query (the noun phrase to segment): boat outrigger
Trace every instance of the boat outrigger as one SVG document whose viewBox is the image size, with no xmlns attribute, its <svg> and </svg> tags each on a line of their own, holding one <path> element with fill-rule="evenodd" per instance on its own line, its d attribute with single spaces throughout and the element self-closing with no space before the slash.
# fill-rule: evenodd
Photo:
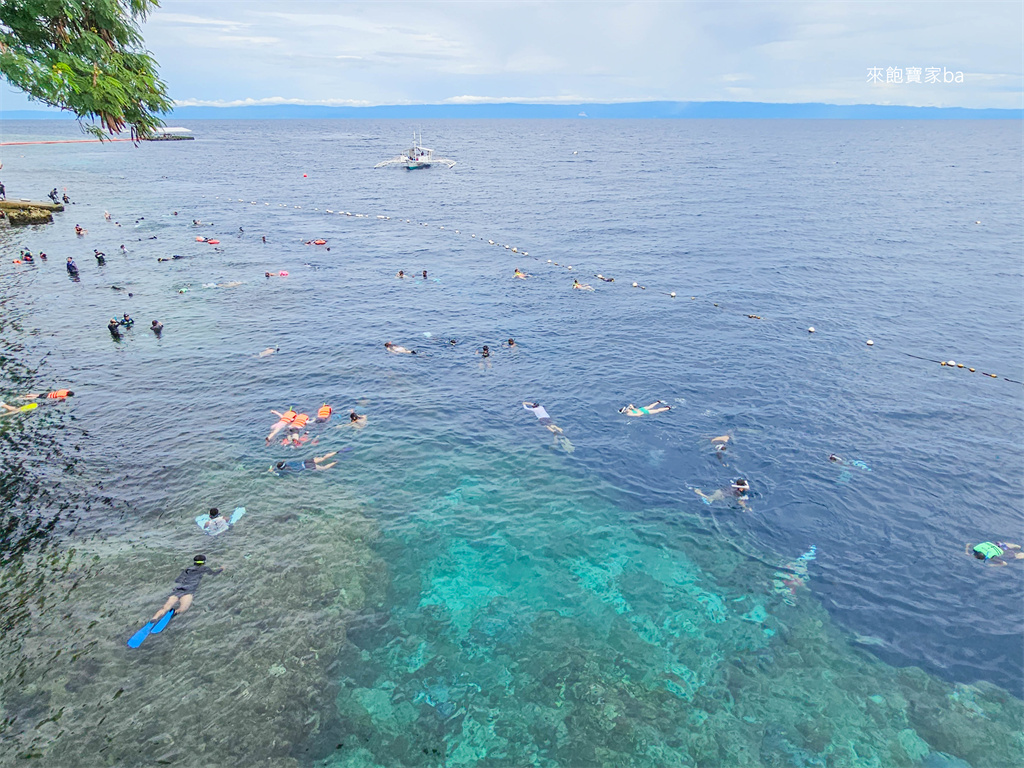
<svg viewBox="0 0 1024 768">
<path fill-rule="evenodd" d="M 404 167 L 409 170 L 428 168 L 434 165 L 444 165 L 449 168 L 455 167 L 456 161 L 446 158 L 434 156 L 434 150 L 422 146 L 419 139 L 415 135 L 412 147 L 397 157 L 378 163 L 373 167 L 378 168 L 393 166 Z"/>
</svg>

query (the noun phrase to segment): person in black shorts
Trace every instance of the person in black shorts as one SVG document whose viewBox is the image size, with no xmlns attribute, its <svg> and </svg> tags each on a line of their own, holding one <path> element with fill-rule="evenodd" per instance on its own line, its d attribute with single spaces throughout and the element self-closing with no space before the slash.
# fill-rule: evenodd
<svg viewBox="0 0 1024 768">
<path fill-rule="evenodd" d="M 337 461 L 329 463 L 324 463 L 330 458 L 334 456 L 338 452 L 334 451 L 321 456 L 304 460 L 290 461 L 280 461 L 270 467 L 268 471 L 279 475 L 300 473 L 309 470 L 327 470 L 336 465 Z"/>
<path fill-rule="evenodd" d="M 177 615 L 181 615 L 190 607 L 203 576 L 220 574 L 225 569 L 222 567 L 215 570 L 206 566 L 206 555 L 195 555 L 193 565 L 182 570 L 176 579 L 170 595 L 161 609 L 153 616 L 152 621 L 157 621 L 173 608 Z"/>
</svg>

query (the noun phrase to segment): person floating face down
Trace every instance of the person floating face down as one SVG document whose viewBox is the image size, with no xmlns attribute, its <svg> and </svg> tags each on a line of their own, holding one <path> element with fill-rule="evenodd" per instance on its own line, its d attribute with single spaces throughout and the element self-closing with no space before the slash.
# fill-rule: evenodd
<svg viewBox="0 0 1024 768">
<path fill-rule="evenodd" d="M 620 413 L 633 417 L 638 417 L 665 412 L 671 410 L 671 406 L 664 403 L 664 401 L 659 400 L 645 407 L 636 407 L 632 403 L 620 409 Z M 658 409 L 657 405 L 663 405 L 664 407 Z"/>
<path fill-rule="evenodd" d="M 967 544 L 966 549 L 968 554 L 992 566 L 1005 566 L 1011 563 L 1024 560 L 1024 555 L 1020 545 L 1001 541 L 986 541 L 975 545 Z"/>
<path fill-rule="evenodd" d="M 338 451 L 333 451 L 322 456 L 310 458 L 310 459 L 294 461 L 279 461 L 270 467 L 269 472 L 282 476 L 288 474 L 298 474 L 307 471 L 327 470 L 335 466 L 337 461 L 326 463 L 328 459 L 336 455 Z"/>
<path fill-rule="evenodd" d="M 749 499 L 748 495 L 750 488 L 748 481 L 742 478 L 737 478 L 731 485 L 718 489 L 709 495 L 704 493 L 699 489 L 694 489 L 696 494 L 698 495 L 708 504 L 727 498 L 735 498 L 742 507 L 746 508 L 746 503 Z"/>
<path fill-rule="evenodd" d="M 64 401 L 66 398 L 74 396 L 74 392 L 67 389 L 60 389 L 46 393 L 31 393 L 21 396 L 21 400 L 34 400 L 39 399 L 60 401 Z"/>
<path fill-rule="evenodd" d="M 173 608 L 176 615 L 181 615 L 189 609 L 203 577 L 207 575 L 216 575 L 223 572 L 223 567 L 215 570 L 206 566 L 206 556 L 201 554 L 194 557 L 193 565 L 182 570 L 176 579 L 170 595 L 160 610 L 153 616 L 152 621 L 157 621 Z"/>
<path fill-rule="evenodd" d="M 536 402 L 524 401 L 523 408 L 533 413 L 537 418 L 540 424 L 550 431 L 554 436 L 554 442 L 557 447 L 560 447 L 568 453 L 572 453 L 575 449 L 571 442 L 562 434 L 564 430 L 555 424 L 548 414 L 545 408 Z"/>
<path fill-rule="evenodd" d="M 217 535 L 227 530 L 230 526 L 229 522 L 224 517 L 220 515 L 218 507 L 209 509 L 209 516 L 207 520 L 203 521 L 202 529 L 209 535 Z"/>
</svg>

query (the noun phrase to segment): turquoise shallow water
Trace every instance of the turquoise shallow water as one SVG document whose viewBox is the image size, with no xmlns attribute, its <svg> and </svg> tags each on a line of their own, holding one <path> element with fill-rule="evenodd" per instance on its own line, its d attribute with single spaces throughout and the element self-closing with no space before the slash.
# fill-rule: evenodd
<svg viewBox="0 0 1024 768">
<path fill-rule="evenodd" d="M 402 124 L 341 122 L 195 124 L 199 140 L 185 144 L 7 148 L 3 161 L 9 196 L 40 196 L 56 184 L 78 201 L 50 227 L 3 233 L 11 255 L 19 244 L 51 255 L 35 268 L 4 264 L 6 370 L 41 386 L 71 385 L 77 396 L 5 433 L 9 463 L 39 474 L 51 497 L 8 507 L 49 516 L 64 492 L 76 501 L 52 536 L 24 557 L 10 556 L 5 607 L 31 597 L 32 612 L 5 627 L 3 739 L 14 764 L 34 754 L 53 765 L 131 764 L 526 765 L 1008 765 L 1021 756 L 1021 570 L 983 568 L 962 554 L 969 538 L 1020 537 L 1021 407 L 1021 379 L 1020 146 L 1012 127 L 1000 124 L 443 122 L 422 126 L 427 142 L 460 162 L 450 173 L 371 170 L 406 141 Z M 229 571 L 204 583 L 195 608 L 135 653 L 122 646 L 198 548 Z M 313 411 L 326 399 L 339 414 L 303 451 L 262 445 L 276 407 Z M 267 465 L 350 446 L 331 471 L 276 479 Z M 691 488 L 715 489 L 742 473 L 754 486 L 749 509 L 701 503 Z M 234 531 L 212 540 L 190 521 L 209 506 L 250 510 Z M 575 448 L 569 453 L 520 406 L 524 398 L 542 402 Z M 619 406 L 663 398 L 674 411 L 642 420 L 618 416 Z M 126 310 L 140 323 L 118 343 L 103 326 Z M 904 352 L 999 373 L 996 381 L 906 356 Z M 370 415 L 365 430 L 335 429 L 350 406 Z M 66 131 L 67 126 L 7 125 L 4 137 Z M 733 435 L 724 464 L 711 452 L 710 436 Z M 871 471 L 829 465 L 831 451 L 866 463 Z M 417 357 L 387 355 L 384 340 L 417 348 Z M 75 255 L 82 281 L 69 282 L 61 262 Z M 155 317 L 166 325 L 159 341 L 143 328 Z M 197 233 L 222 240 L 217 250 L 193 240 Z M 484 343 L 496 350 L 489 362 L 473 354 Z M 574 274 L 598 290 L 571 291 Z M 399 268 L 431 279 L 395 280 Z M 322 235 L 332 250 L 302 244 Z M 536 277 L 513 280 L 517 265 Z"/>
</svg>

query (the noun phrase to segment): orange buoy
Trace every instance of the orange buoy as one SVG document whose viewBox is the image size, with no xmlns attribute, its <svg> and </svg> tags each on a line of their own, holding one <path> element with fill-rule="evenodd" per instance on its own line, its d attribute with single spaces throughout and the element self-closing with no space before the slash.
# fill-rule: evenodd
<svg viewBox="0 0 1024 768">
<path fill-rule="evenodd" d="M 324 245 L 326 244 L 326 240 L 322 239 L 318 239 L 313 241 L 315 245 Z"/>
<path fill-rule="evenodd" d="M 281 270 L 278 274 L 282 277 L 288 276 L 290 274 L 286 271 Z"/>
<path fill-rule="evenodd" d="M 215 245 L 220 243 L 220 241 L 215 239 L 211 239 L 206 241 L 208 244 L 212 244 Z"/>
<path fill-rule="evenodd" d="M 307 178 L 307 174 L 304 173 L 303 176 L 303 178 Z"/>
<path fill-rule="evenodd" d="M 201 236 L 196 236 L 195 239 L 196 242 L 205 242 L 206 238 Z"/>
</svg>

